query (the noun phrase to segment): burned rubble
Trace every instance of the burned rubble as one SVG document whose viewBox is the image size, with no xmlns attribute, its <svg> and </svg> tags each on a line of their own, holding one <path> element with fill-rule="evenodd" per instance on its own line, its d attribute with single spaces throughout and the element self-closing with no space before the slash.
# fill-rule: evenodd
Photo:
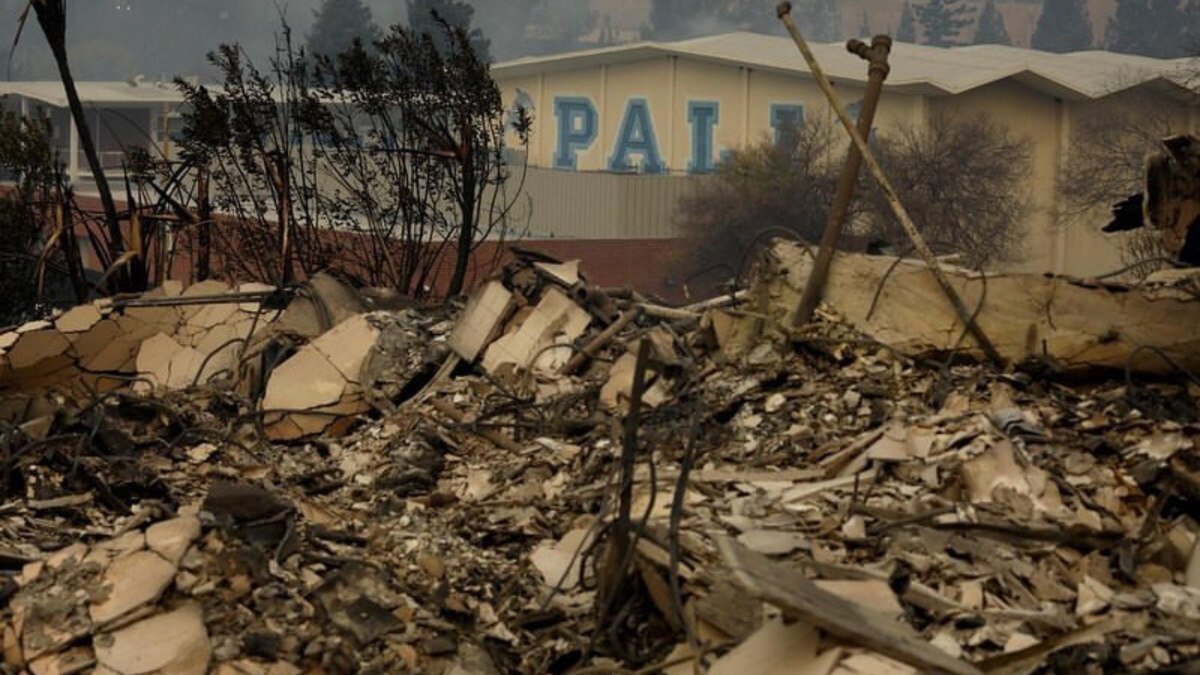
<svg viewBox="0 0 1200 675">
<path fill-rule="evenodd" d="M 4 672 L 145 674 L 450 673 L 873 673 L 1194 672 L 1200 662 L 1200 463 L 1196 380 L 1165 377 L 1160 363 L 1130 359 L 1110 374 L 1066 381 L 1025 366 L 1023 352 L 1003 369 L 971 360 L 970 348 L 903 339 L 906 324 L 862 322 L 862 298 L 835 276 L 816 321 L 802 330 L 786 328 L 802 266 L 779 244 L 765 250 L 749 290 L 689 307 L 667 307 L 632 290 L 592 287 L 578 264 L 522 255 L 458 306 L 403 307 L 321 275 L 292 292 L 208 283 L 99 302 L 0 335 L 3 471 L 0 540 Z"/>
</svg>

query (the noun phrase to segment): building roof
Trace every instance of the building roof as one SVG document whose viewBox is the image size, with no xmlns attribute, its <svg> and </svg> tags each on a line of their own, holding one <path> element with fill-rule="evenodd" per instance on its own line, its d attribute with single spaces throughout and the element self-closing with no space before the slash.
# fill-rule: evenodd
<svg viewBox="0 0 1200 675">
<path fill-rule="evenodd" d="M 1195 59 L 1164 60 L 1100 51 L 1089 51 L 1061 54 L 997 45 L 982 45 L 948 48 L 899 43 L 893 45 L 888 89 L 927 95 L 957 94 L 1010 78 L 1048 94 L 1066 99 L 1095 99 L 1141 85 L 1158 84 L 1183 92 L 1198 68 Z M 635 61 L 664 56 L 674 56 L 796 75 L 807 75 L 810 71 L 789 37 L 737 32 L 672 42 L 644 42 L 538 57 L 528 57 L 497 64 L 491 70 L 497 78 L 515 77 Z M 842 43 L 810 45 L 825 72 L 833 81 L 865 83 L 867 70 L 863 61 L 847 51 Z"/>
<path fill-rule="evenodd" d="M 144 82 L 134 85 L 126 81 L 101 81 L 93 82 L 77 81 L 76 88 L 81 100 L 86 105 L 114 105 L 176 103 L 182 102 L 183 98 L 175 84 L 170 82 Z M 67 107 L 68 104 L 63 86 L 60 81 L 9 81 L 0 83 L 0 96 L 11 95 L 19 96 L 58 107 Z"/>
</svg>

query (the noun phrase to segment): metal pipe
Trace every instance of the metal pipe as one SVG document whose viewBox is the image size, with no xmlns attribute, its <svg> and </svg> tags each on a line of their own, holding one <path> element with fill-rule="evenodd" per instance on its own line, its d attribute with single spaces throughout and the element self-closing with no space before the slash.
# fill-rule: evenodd
<svg viewBox="0 0 1200 675">
<path fill-rule="evenodd" d="M 783 1 L 777 7 L 777 15 L 784 24 L 806 62 L 816 82 L 829 101 L 839 120 L 863 156 L 864 160 L 899 222 L 962 322 L 988 358 L 996 365 L 1001 366 L 1005 362 L 988 337 L 979 326 L 974 317 L 950 282 L 941 268 L 935 256 L 900 200 L 894 188 L 865 139 L 860 134 L 846 111 L 841 99 L 826 76 L 790 14 L 791 2 Z"/>
<path fill-rule="evenodd" d="M 841 235 L 863 161 L 862 152 L 851 142 L 840 176 L 836 193 L 819 246 L 819 250 L 793 322 L 794 326 L 802 326 L 810 321 L 821 298 L 837 245 Z M 869 138 L 884 83 L 890 71 L 888 60 L 892 43 L 891 38 L 885 35 L 876 35 L 869 46 L 857 39 L 847 42 L 847 50 L 869 62 L 868 81 L 858 121 L 858 131 L 865 138 Z"/>
<path fill-rule="evenodd" d="M 283 296 L 278 289 L 269 291 L 237 292 L 227 294 L 194 296 L 171 298 L 135 299 L 125 300 L 117 299 L 112 302 L 113 308 L 170 307 L 200 305 L 231 304 L 238 304 L 256 301 L 262 302 Z"/>
</svg>

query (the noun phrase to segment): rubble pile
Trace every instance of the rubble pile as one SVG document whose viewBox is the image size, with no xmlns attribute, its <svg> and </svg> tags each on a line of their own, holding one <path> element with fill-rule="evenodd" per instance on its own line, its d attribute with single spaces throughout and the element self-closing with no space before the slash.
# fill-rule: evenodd
<svg viewBox="0 0 1200 675">
<path fill-rule="evenodd" d="M 289 298 L 194 306 L 172 306 L 172 326 L 208 324 L 194 317 L 219 306 L 240 341 L 222 377 L 182 377 L 144 365 L 164 344 L 173 364 L 211 355 L 220 346 L 178 338 L 185 329 L 143 331 L 114 368 L 167 376 L 130 378 L 118 386 L 82 387 L 65 376 L 31 375 L 30 349 L 83 372 L 81 356 L 41 342 L 80 344 L 67 329 L 87 308 L 5 336 L 4 407 L 0 532 L 4 672 L 141 674 L 432 673 L 839 673 L 1195 672 L 1200 658 L 1200 455 L 1196 381 L 1129 375 L 1072 384 L 950 359 L 918 360 L 828 315 L 799 334 L 773 325 L 758 296 L 669 309 L 628 290 L 591 287 L 577 265 L 525 254 L 457 308 L 402 308 L 377 292 L 352 290 L 325 278 Z"/>
</svg>

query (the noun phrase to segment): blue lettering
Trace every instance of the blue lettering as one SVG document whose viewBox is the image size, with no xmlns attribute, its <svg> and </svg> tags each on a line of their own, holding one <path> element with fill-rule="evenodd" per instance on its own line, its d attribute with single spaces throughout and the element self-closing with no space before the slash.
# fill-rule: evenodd
<svg viewBox="0 0 1200 675">
<path fill-rule="evenodd" d="M 688 170 L 693 173 L 705 173 L 713 171 L 714 130 L 719 121 L 719 103 L 715 101 L 691 101 L 688 106 L 688 118 L 691 125 L 692 137 L 692 155 Z"/>
<path fill-rule="evenodd" d="M 614 171 L 628 171 L 633 168 L 629 161 L 629 155 L 634 154 L 640 155 L 642 160 L 641 168 L 644 173 L 664 173 L 666 167 L 660 155 L 648 102 L 642 98 L 634 98 L 629 100 L 620 128 L 614 152 L 609 162 L 609 170 Z"/>
<path fill-rule="evenodd" d="M 558 129 L 557 147 L 554 157 L 554 167 L 558 169 L 576 170 L 577 166 L 577 154 L 590 147 L 597 137 L 597 110 L 589 99 L 580 97 L 556 97 L 554 103 Z"/>
</svg>

